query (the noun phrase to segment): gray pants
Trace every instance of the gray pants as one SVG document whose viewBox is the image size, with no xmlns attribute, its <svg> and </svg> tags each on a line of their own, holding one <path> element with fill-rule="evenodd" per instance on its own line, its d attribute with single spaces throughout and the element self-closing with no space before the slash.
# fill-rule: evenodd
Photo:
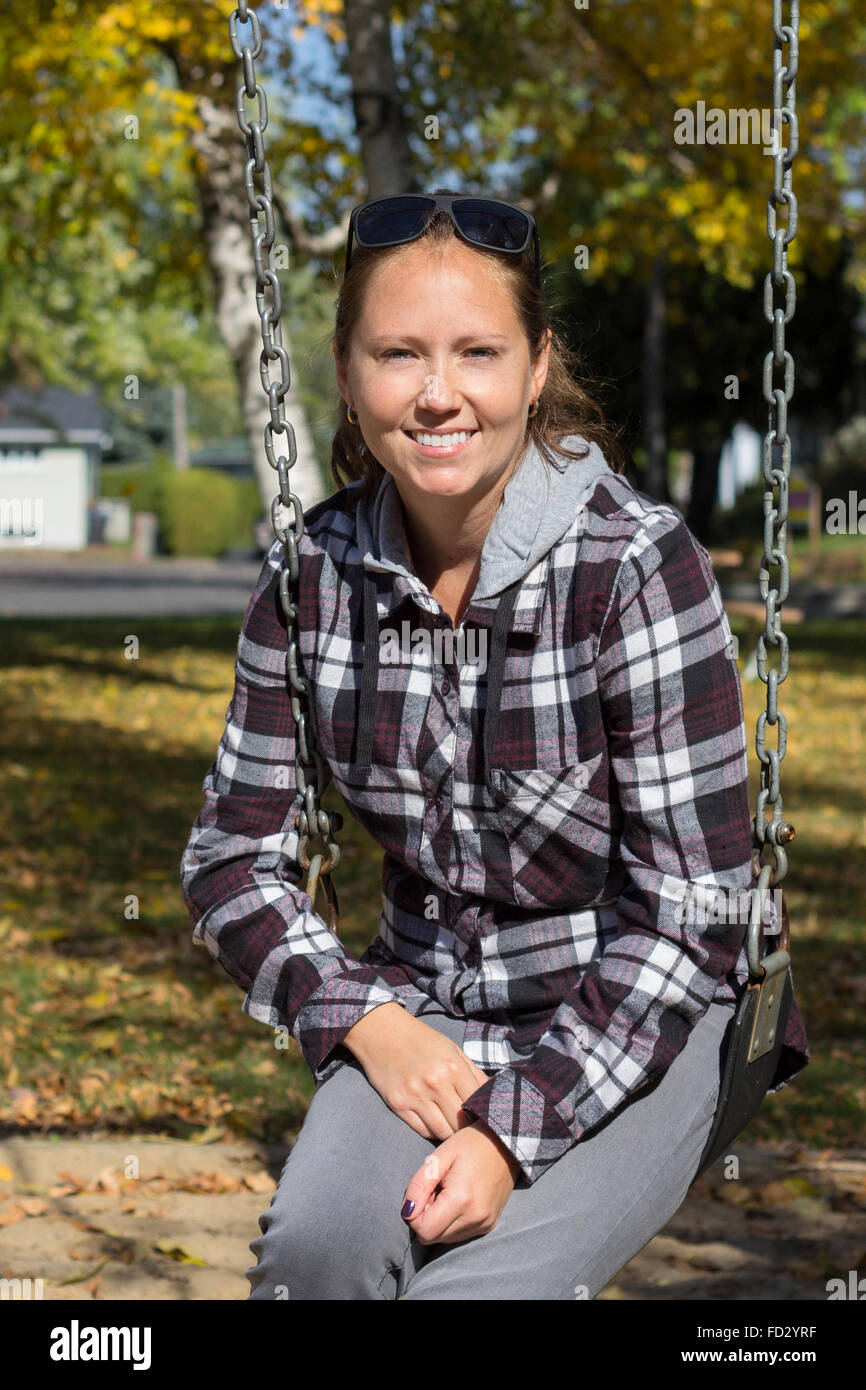
<svg viewBox="0 0 866 1390">
<path fill-rule="evenodd" d="M 405 1186 L 437 1143 L 421 1136 L 386 1106 L 356 1060 L 351 1060 L 318 1085 L 269 1207 L 258 1219 L 262 1234 L 249 1243 L 258 1265 L 247 1271 L 252 1299 L 331 1300 L 568 1300 L 594 1298 L 668 1221 L 680 1206 L 694 1178 L 715 1111 L 733 1004 L 712 1003 L 659 1083 L 558 1159 L 530 1187 L 513 1190 L 494 1229 L 460 1244 L 421 1245 L 400 1216 Z M 435 1001 L 419 1016 L 462 1046 L 464 1022 L 443 1013 Z"/>
</svg>

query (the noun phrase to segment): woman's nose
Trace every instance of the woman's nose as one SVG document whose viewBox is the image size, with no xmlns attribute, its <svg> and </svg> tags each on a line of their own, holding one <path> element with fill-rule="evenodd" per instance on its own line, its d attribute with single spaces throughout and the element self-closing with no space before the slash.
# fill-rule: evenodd
<svg viewBox="0 0 866 1390">
<path fill-rule="evenodd" d="M 444 373 L 440 371 L 425 374 L 420 398 L 421 404 L 431 408 L 438 408 L 449 407 L 453 404 L 454 390 Z"/>
</svg>

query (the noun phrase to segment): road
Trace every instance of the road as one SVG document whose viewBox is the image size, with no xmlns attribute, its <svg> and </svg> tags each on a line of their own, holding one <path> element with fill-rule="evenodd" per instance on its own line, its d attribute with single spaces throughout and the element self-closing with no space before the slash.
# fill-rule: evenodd
<svg viewBox="0 0 866 1390">
<path fill-rule="evenodd" d="M 0 616 L 72 618 L 108 617 L 211 616 L 224 615 L 242 617 L 260 572 L 261 560 L 252 558 L 228 560 L 154 558 L 149 561 L 133 562 L 89 552 L 71 555 L 24 552 L 0 554 Z M 785 608 L 802 608 L 804 618 L 866 618 L 866 585 L 854 583 L 836 585 L 793 583 L 781 611 L 784 622 Z M 756 581 L 721 582 L 724 600 L 761 600 Z"/>
<path fill-rule="evenodd" d="M 179 560 L 163 557 L 141 562 L 61 556 L 4 556 L 0 556 L 0 616 L 72 618 L 115 617 L 207 617 L 225 615 L 242 617 L 261 569 L 261 560 L 218 561 L 201 559 Z"/>
</svg>

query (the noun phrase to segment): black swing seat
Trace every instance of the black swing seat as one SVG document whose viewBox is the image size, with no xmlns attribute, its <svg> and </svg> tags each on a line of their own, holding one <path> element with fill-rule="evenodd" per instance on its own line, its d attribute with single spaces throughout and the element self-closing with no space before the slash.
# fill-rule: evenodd
<svg viewBox="0 0 866 1390">
<path fill-rule="evenodd" d="M 790 956 L 788 915 L 782 894 L 782 938 L 779 947 L 760 960 L 761 977 L 752 970 L 727 1031 L 725 1060 L 716 1113 L 695 1177 L 699 1176 L 721 1155 L 757 1112 L 773 1080 L 783 1043 L 793 992 Z M 756 941 L 760 931 L 754 910 L 748 929 Z"/>
</svg>

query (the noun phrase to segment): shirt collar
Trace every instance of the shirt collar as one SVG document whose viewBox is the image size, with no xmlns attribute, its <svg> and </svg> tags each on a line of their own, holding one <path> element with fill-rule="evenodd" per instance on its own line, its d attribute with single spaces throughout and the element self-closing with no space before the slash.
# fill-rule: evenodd
<svg viewBox="0 0 866 1390">
<path fill-rule="evenodd" d="M 479 577 L 463 621 L 476 626 L 491 626 L 500 594 L 526 570 L 509 623 L 509 630 L 537 634 L 540 628 L 550 560 L 549 549 L 532 564 L 531 553 L 541 525 L 549 480 L 540 456 L 534 446 L 529 448 L 519 467 L 506 486 L 501 503 L 483 544 Z M 359 505 L 358 541 L 363 567 L 377 576 L 377 604 L 379 617 L 386 617 L 409 599 L 426 611 L 436 615 L 440 608 L 418 576 L 411 569 L 402 503 L 392 475 L 385 472 L 368 506 Z"/>
</svg>

